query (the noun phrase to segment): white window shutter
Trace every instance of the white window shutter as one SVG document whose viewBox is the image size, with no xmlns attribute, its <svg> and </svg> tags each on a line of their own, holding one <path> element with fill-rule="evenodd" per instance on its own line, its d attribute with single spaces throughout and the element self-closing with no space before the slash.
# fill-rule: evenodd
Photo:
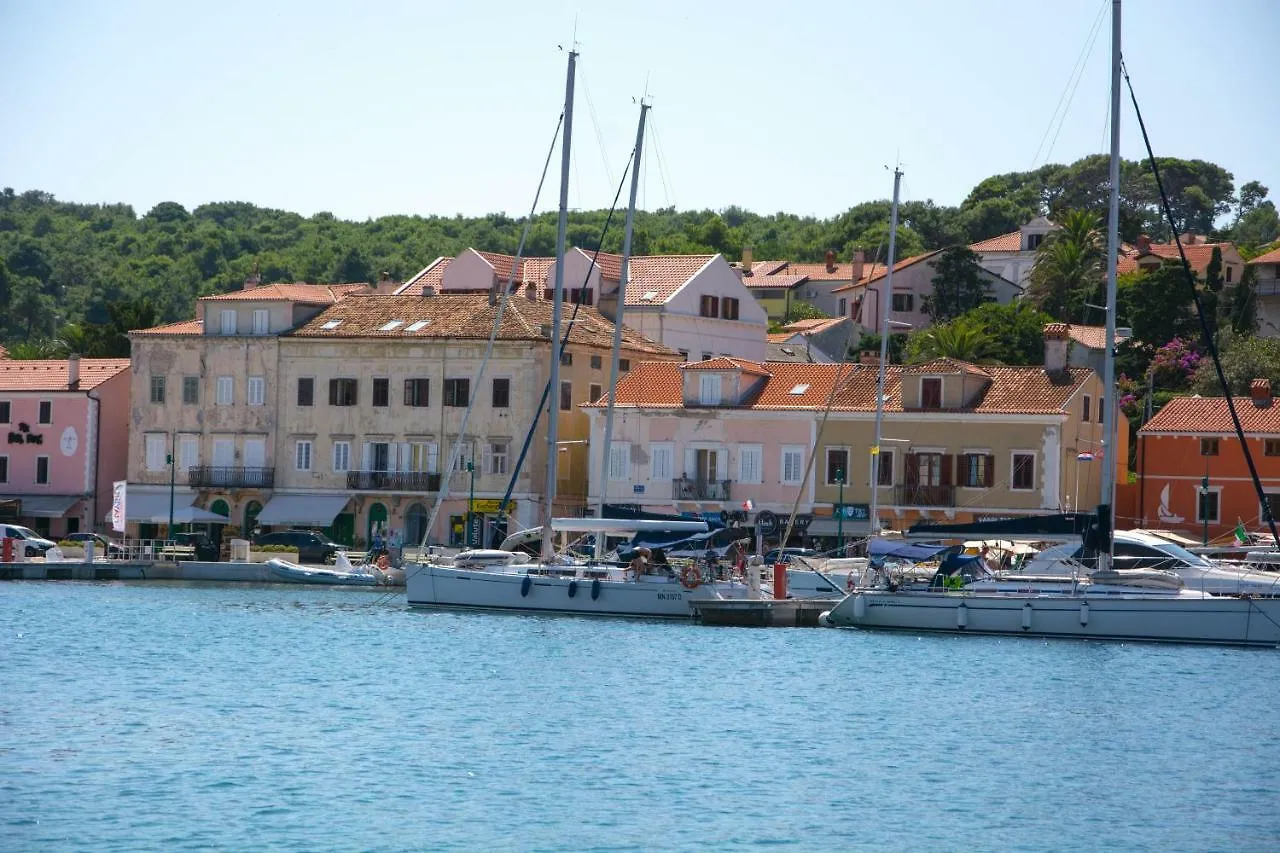
<svg viewBox="0 0 1280 853">
<path fill-rule="evenodd" d="M 402 442 L 399 446 L 400 463 L 399 468 L 400 471 L 408 472 L 411 467 L 410 461 L 411 455 L 411 445 L 406 442 Z"/>
<path fill-rule="evenodd" d="M 684 469 L 681 473 L 682 477 L 686 477 L 692 479 L 696 478 L 697 472 L 696 450 L 692 448 L 686 448 L 684 454 Z"/>
<path fill-rule="evenodd" d="M 728 453 L 727 449 L 717 450 L 717 463 L 715 475 L 715 479 L 720 480 L 728 479 Z"/>
<path fill-rule="evenodd" d="M 369 442 L 362 442 L 362 449 L 361 462 L 360 471 L 368 471 L 372 470 L 372 444 Z"/>
</svg>

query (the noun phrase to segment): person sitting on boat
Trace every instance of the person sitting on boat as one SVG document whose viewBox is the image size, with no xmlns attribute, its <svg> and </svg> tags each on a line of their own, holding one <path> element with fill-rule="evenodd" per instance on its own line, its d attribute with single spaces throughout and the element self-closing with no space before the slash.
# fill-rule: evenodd
<svg viewBox="0 0 1280 853">
<path fill-rule="evenodd" d="M 385 571 L 389 569 L 390 565 L 390 560 L 387 552 L 384 548 L 379 554 L 375 562 L 375 566 L 380 570 Z"/>
<path fill-rule="evenodd" d="M 651 555 L 650 549 L 646 547 L 639 547 L 636 552 L 630 563 L 629 567 L 634 574 L 634 577 L 637 581 L 641 575 L 647 574 L 649 559 Z"/>
</svg>

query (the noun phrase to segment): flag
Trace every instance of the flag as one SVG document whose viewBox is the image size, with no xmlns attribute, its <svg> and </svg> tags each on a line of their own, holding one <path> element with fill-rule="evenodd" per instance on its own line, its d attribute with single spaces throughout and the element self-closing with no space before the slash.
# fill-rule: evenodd
<svg viewBox="0 0 1280 853">
<path fill-rule="evenodd" d="M 748 512 L 752 511 L 754 508 L 754 503 L 749 499 L 742 503 L 742 509 Z"/>
<path fill-rule="evenodd" d="M 1238 544 L 1245 544 L 1248 540 L 1247 532 L 1239 518 L 1237 524 L 1234 530 L 1234 537 Z"/>
<path fill-rule="evenodd" d="M 110 518 L 112 523 L 112 529 L 117 532 L 124 532 L 126 528 L 126 497 L 127 481 L 114 481 L 113 486 L 113 494 Z"/>
<path fill-rule="evenodd" d="M 1091 452 L 1085 451 L 1077 454 L 1077 461 L 1094 461 L 1094 456 Z"/>
</svg>

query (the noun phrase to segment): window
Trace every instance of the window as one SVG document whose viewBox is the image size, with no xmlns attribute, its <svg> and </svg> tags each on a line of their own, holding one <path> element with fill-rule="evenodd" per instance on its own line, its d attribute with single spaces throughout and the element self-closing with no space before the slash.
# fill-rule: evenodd
<svg viewBox="0 0 1280 853">
<path fill-rule="evenodd" d="M 879 459 L 879 464 L 877 470 L 877 486 L 893 486 L 894 451 L 890 450 L 882 450 L 878 455 Z"/>
<path fill-rule="evenodd" d="M 310 377 L 300 377 L 297 383 L 297 405 L 300 407 L 309 407 L 314 405 L 314 378 Z"/>
<path fill-rule="evenodd" d="M 182 392 L 183 398 L 182 400 L 183 404 L 199 404 L 199 377 L 189 376 L 183 378 Z"/>
<path fill-rule="evenodd" d="M 0 401 L 0 423 L 6 424 L 11 423 L 11 402 L 6 400 L 7 401 Z"/>
<path fill-rule="evenodd" d="M 167 436 L 162 433 L 148 433 L 145 437 L 145 466 L 148 471 L 160 471 L 165 469 L 167 452 Z"/>
<path fill-rule="evenodd" d="M 379 331 L 386 332 L 393 331 L 403 325 L 405 321 L 397 319 L 393 319 L 383 324 L 379 329 Z"/>
<path fill-rule="evenodd" d="M 572 366 L 572 353 L 565 351 L 561 351 L 560 362 L 562 366 Z"/>
<path fill-rule="evenodd" d="M 1082 422 L 1089 422 L 1091 419 L 1091 396 L 1086 394 L 1087 395 L 1083 395 L 1082 404 Z"/>
<path fill-rule="evenodd" d="M 1266 509 L 1270 509 L 1270 517 L 1274 520 L 1280 521 L 1280 493 L 1264 493 L 1265 505 L 1260 504 L 1259 513 L 1259 521 L 1265 522 L 1267 518 Z"/>
<path fill-rule="evenodd" d="M 487 473 L 495 475 L 506 475 L 508 470 L 509 444 L 504 441 L 490 441 L 487 464 Z"/>
<path fill-rule="evenodd" d="M 629 371 L 630 367 L 629 359 L 620 358 L 618 364 L 618 368 L 620 373 L 624 372 Z"/>
<path fill-rule="evenodd" d="M 593 369 L 602 369 L 602 357 L 598 355 L 591 355 L 590 358 L 590 367 Z"/>
<path fill-rule="evenodd" d="M 594 384 L 589 385 L 589 401 L 594 402 L 600 399 L 603 393 L 601 384 Z"/>
<path fill-rule="evenodd" d="M 199 464 L 199 436 L 185 435 L 181 437 L 179 458 L 181 470 L 188 471 Z"/>
<path fill-rule="evenodd" d="M 372 381 L 373 388 L 372 393 L 372 405 L 375 407 L 389 407 L 389 379 L 384 378 L 374 378 Z"/>
<path fill-rule="evenodd" d="M 254 335 L 267 335 L 269 331 L 269 311 L 266 309 L 255 309 L 253 312 L 253 331 Z"/>
<path fill-rule="evenodd" d="M 1035 482 L 1035 455 L 1031 453 L 1020 453 L 1014 452 L 1012 456 L 1011 488 L 1015 490 L 1030 490 L 1034 488 Z"/>
<path fill-rule="evenodd" d="M 1030 234 L 1027 238 L 1027 251 L 1035 250 L 1040 246 L 1045 236 L 1041 234 Z"/>
<path fill-rule="evenodd" d="M 674 450 L 673 445 L 666 443 L 652 444 L 650 448 L 650 479 L 656 481 L 673 479 L 672 469 Z"/>
<path fill-rule="evenodd" d="M 343 320 L 339 319 L 326 321 L 322 326 L 322 330 L 333 330 L 337 328 L 342 324 Z"/>
<path fill-rule="evenodd" d="M 739 448 L 738 459 L 739 464 L 738 479 L 740 483 L 749 484 L 762 484 L 762 447 L 758 445 L 746 445 Z"/>
<path fill-rule="evenodd" d="M 337 378 L 329 380 L 329 405 L 334 406 L 349 407 L 357 405 L 358 391 L 358 381 L 353 378 Z"/>
<path fill-rule="evenodd" d="M 463 442 L 455 447 L 458 455 L 455 463 L 454 471 L 460 473 L 468 471 L 468 465 L 473 458 L 473 452 L 470 442 Z"/>
<path fill-rule="evenodd" d="M 609 449 L 609 458 L 608 479 L 616 481 L 625 481 L 630 480 L 630 462 L 631 448 L 629 442 L 612 442 Z"/>
<path fill-rule="evenodd" d="M 216 401 L 217 405 L 232 405 L 234 401 L 234 378 L 230 376 L 220 376 L 217 378 L 216 391 Z"/>
<path fill-rule="evenodd" d="M 415 378 L 404 380 L 404 405 L 408 407 L 429 407 L 429 379 L 423 378 Z"/>
<path fill-rule="evenodd" d="M 721 318 L 731 320 L 739 320 L 739 310 L 740 304 L 737 298 L 724 297 L 721 301 Z"/>
<path fill-rule="evenodd" d="M 560 384 L 559 407 L 560 411 L 568 411 L 572 409 L 572 383 L 568 381 L 562 381 Z"/>
<path fill-rule="evenodd" d="M 438 473 L 438 445 L 434 442 L 419 442 L 411 444 L 410 451 L 409 466 L 411 471 L 417 472 Z"/>
<path fill-rule="evenodd" d="M 348 441 L 334 441 L 332 451 L 332 469 L 334 473 L 343 473 L 350 470 L 350 461 L 351 443 Z"/>
<path fill-rule="evenodd" d="M 9 456 L 0 456 L 0 483 L 6 483 L 9 481 L 8 472 Z"/>
<path fill-rule="evenodd" d="M 312 470 L 312 455 L 313 443 L 309 440 L 299 440 L 295 442 L 295 466 L 296 470 L 304 472 Z"/>
<path fill-rule="evenodd" d="M 163 404 L 165 401 L 166 377 L 162 375 L 152 375 L 150 378 L 150 402 L 154 404 Z"/>
<path fill-rule="evenodd" d="M 937 377 L 923 377 L 921 381 L 921 408 L 928 409 L 942 409 L 942 379 Z"/>
<path fill-rule="evenodd" d="M 678 352 L 683 362 L 689 362 L 689 351 L 685 349 L 679 349 Z"/>
<path fill-rule="evenodd" d="M 38 412 L 38 423 L 44 425 L 52 424 L 52 401 L 46 400 L 39 401 Z"/>
<path fill-rule="evenodd" d="M 1233 267 L 1228 265 L 1225 269 L 1225 283 L 1231 283 L 1233 280 Z"/>
<path fill-rule="evenodd" d="M 970 488 L 990 488 L 993 484 L 993 477 L 994 457 L 985 453 L 966 453 L 961 458 L 960 482 L 963 487 Z"/>
<path fill-rule="evenodd" d="M 36 465 L 35 484 L 49 484 L 49 456 L 36 456 Z"/>
<path fill-rule="evenodd" d="M 1200 441 L 1200 456 L 1219 456 L 1219 438 L 1202 438 Z"/>
<path fill-rule="evenodd" d="M 265 399 L 265 378 L 260 376 L 252 376 L 248 378 L 247 391 L 247 403 L 251 406 L 260 406 L 264 405 Z"/>
<path fill-rule="evenodd" d="M 231 309 L 225 309 L 221 311 L 221 333 L 224 335 L 235 335 L 237 330 L 237 315 L 235 310 Z"/>
<path fill-rule="evenodd" d="M 392 446 L 387 442 L 366 442 L 362 449 L 362 455 L 361 470 L 381 472 L 387 472 L 394 469 L 395 456 L 392 451 Z"/>
<path fill-rule="evenodd" d="M 783 484 L 796 485 L 800 483 L 803 475 L 804 458 L 805 448 L 797 446 L 784 446 L 781 450 L 781 479 Z"/>
<path fill-rule="evenodd" d="M 492 404 L 493 408 L 509 408 L 510 388 L 510 378 L 494 378 L 492 382 Z"/>
<path fill-rule="evenodd" d="M 838 304 L 838 314 L 843 317 L 847 312 L 847 298 L 840 298 Z"/>
<path fill-rule="evenodd" d="M 719 316 L 719 297 L 708 295 L 702 295 L 700 301 L 700 316 L 713 318 Z"/>
<path fill-rule="evenodd" d="M 449 407 L 467 407 L 469 400 L 469 379 L 465 378 L 444 379 L 444 398 L 443 405 Z"/>
<path fill-rule="evenodd" d="M 710 406 L 720 405 L 722 399 L 722 377 L 717 374 L 702 374 L 699 378 L 699 405 Z"/>
<path fill-rule="evenodd" d="M 411 323 L 405 328 L 405 332 L 418 332 L 425 328 L 429 325 L 429 320 L 419 320 Z"/>
<path fill-rule="evenodd" d="M 1280 456 L 1280 439 L 1264 439 L 1264 456 L 1274 457 L 1276 456 Z"/>
<path fill-rule="evenodd" d="M 712 359 L 713 353 L 706 351 L 702 351 L 702 360 L 705 361 Z"/>
<path fill-rule="evenodd" d="M 1206 491 L 1197 486 L 1197 521 L 1215 523 L 1219 522 L 1220 489 L 1212 488 Z"/>
<path fill-rule="evenodd" d="M 847 483 L 848 459 L 848 448 L 828 448 L 826 455 L 826 483 L 831 486 L 842 482 Z"/>
<path fill-rule="evenodd" d="M 910 312 L 914 310 L 914 293 L 905 292 L 892 293 L 892 310 L 895 312 Z"/>
</svg>

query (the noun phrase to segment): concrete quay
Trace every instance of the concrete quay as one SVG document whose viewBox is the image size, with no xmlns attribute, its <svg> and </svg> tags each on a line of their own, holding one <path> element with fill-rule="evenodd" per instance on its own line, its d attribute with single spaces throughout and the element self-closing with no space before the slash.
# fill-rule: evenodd
<svg viewBox="0 0 1280 853">
<path fill-rule="evenodd" d="M 697 600 L 692 603 L 698 619 L 705 625 L 745 627 L 819 627 L 819 617 L 821 613 L 834 607 L 838 602 L 837 598 L 824 599 L 807 598 L 803 599 L 720 599 Z"/>
</svg>

